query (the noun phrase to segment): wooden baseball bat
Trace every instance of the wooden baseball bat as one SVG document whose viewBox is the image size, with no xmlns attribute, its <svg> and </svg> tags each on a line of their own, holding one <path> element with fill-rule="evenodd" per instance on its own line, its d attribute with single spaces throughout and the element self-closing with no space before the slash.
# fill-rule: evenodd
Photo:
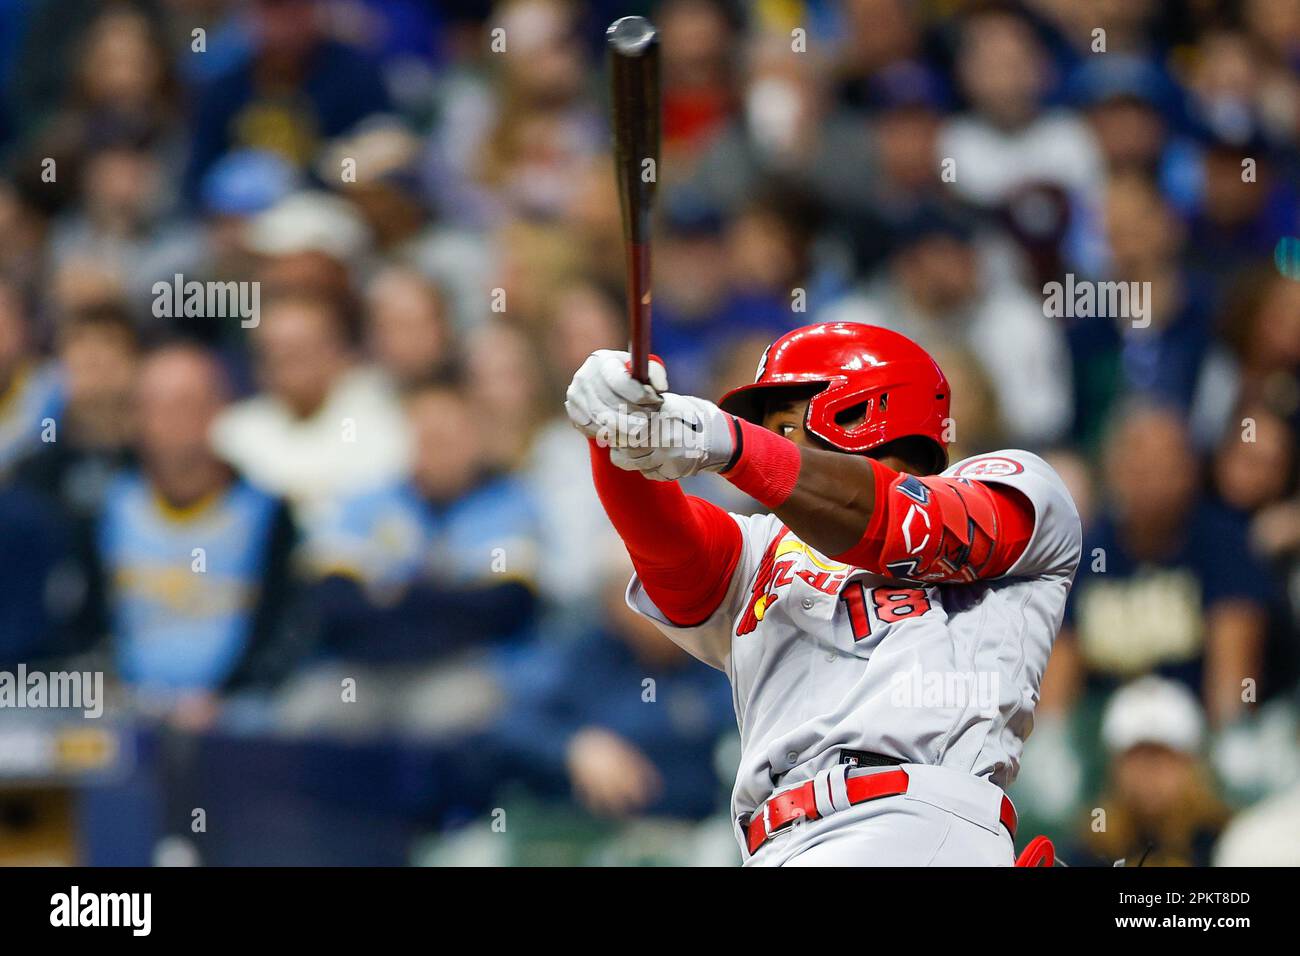
<svg viewBox="0 0 1300 956">
<path fill-rule="evenodd" d="M 658 173 L 661 120 L 658 37 L 655 29 L 644 17 L 634 16 L 617 19 L 607 30 L 611 91 L 611 103 L 615 172 L 618 184 L 628 273 L 628 303 L 633 375 L 641 382 L 649 382 L 648 364 L 650 352 L 651 308 L 651 224 Z"/>
</svg>

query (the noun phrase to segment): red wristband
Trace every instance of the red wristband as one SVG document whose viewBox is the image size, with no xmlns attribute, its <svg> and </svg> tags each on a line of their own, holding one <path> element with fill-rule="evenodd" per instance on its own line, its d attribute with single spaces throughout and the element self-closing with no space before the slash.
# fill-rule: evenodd
<svg viewBox="0 0 1300 956">
<path fill-rule="evenodd" d="M 787 500 L 796 486 L 801 465 L 800 451 L 795 443 L 769 430 L 739 418 L 733 418 L 736 449 L 733 462 L 722 472 L 723 476 L 738 488 L 770 509 L 775 509 Z"/>
</svg>

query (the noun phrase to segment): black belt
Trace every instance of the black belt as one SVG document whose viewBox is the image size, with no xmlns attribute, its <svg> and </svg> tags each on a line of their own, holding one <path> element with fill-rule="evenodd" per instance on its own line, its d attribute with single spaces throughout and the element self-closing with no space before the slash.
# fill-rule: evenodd
<svg viewBox="0 0 1300 956">
<path fill-rule="evenodd" d="M 841 749 L 838 763 L 858 767 L 896 766 L 905 763 L 903 759 L 867 751 Z"/>
</svg>

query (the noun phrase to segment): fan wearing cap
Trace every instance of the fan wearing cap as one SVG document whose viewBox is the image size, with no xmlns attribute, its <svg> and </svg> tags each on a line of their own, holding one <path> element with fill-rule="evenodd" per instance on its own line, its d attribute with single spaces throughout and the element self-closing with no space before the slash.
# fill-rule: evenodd
<svg viewBox="0 0 1300 956">
<path fill-rule="evenodd" d="M 1105 811 L 1105 826 L 1095 826 L 1093 816 L 1072 862 L 1093 862 L 1103 865 L 1152 866 L 1209 866 L 1215 841 L 1227 821 L 1228 811 L 1217 796 L 1204 756 L 1206 721 L 1200 701 L 1183 684 L 1150 674 L 1124 685 L 1107 700 L 1101 723 L 1101 740 L 1107 752 L 1107 786 L 1095 799 L 1095 806 Z"/>
<path fill-rule="evenodd" d="M 743 748 L 732 808 L 746 865 L 1010 865 L 1014 858 L 1015 811 L 1003 792 L 1016 775 L 1043 674 L 1080 555 L 1080 520 L 1064 484 L 1038 456 L 1008 449 L 948 465 L 949 387 L 941 369 L 923 349 L 899 333 L 860 323 L 823 323 L 788 332 L 765 351 L 754 383 L 728 393 L 720 404 L 669 392 L 664 367 L 652 361 L 649 385 L 632 378 L 626 352 L 595 352 L 575 374 L 565 405 L 572 423 L 589 437 L 596 491 L 634 561 L 627 602 L 693 655 L 725 672 L 732 683 Z M 681 491 L 676 480 L 714 471 L 771 510 L 769 514 L 736 516 Z"/>
</svg>

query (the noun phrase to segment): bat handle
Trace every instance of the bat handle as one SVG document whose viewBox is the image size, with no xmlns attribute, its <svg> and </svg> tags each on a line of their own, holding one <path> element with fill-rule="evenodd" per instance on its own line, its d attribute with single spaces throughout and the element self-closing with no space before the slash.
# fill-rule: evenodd
<svg viewBox="0 0 1300 956">
<path fill-rule="evenodd" d="M 650 384 L 649 371 L 651 316 L 650 246 L 648 242 L 634 242 L 628 244 L 628 295 L 631 367 L 632 376 L 642 383 Z"/>
</svg>

